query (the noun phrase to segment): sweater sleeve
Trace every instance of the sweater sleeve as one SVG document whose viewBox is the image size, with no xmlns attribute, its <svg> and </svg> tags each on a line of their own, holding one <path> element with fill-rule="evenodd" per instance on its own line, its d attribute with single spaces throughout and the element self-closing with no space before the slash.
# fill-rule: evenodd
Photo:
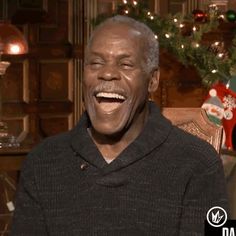
<svg viewBox="0 0 236 236">
<path fill-rule="evenodd" d="M 47 235 L 46 226 L 42 209 L 38 195 L 37 188 L 34 178 L 34 169 L 32 157 L 28 156 L 23 168 L 22 168 L 20 180 L 17 191 L 16 200 L 16 206 L 13 218 L 11 229 L 11 236 L 43 236 Z"/>
<path fill-rule="evenodd" d="M 215 156 L 216 160 L 213 164 L 199 168 L 197 173 L 195 172 L 192 176 L 188 183 L 183 201 L 183 208 L 180 227 L 180 231 L 179 235 L 184 236 L 197 236 L 204 235 L 204 222 L 206 218 L 207 211 L 214 206 L 219 206 L 223 208 L 228 212 L 228 203 L 227 196 L 225 179 L 223 170 L 222 163 L 219 157 Z"/>
</svg>

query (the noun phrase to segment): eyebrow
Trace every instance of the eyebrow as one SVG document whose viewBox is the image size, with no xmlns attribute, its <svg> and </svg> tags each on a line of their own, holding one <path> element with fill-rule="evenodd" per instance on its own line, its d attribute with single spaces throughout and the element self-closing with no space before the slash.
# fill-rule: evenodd
<svg viewBox="0 0 236 236">
<path fill-rule="evenodd" d="M 132 57 L 132 55 L 125 53 L 123 53 L 119 55 L 118 56 L 119 59 L 128 58 Z M 90 51 L 90 55 L 93 55 L 103 57 L 103 54 L 99 52 L 94 51 Z"/>
<path fill-rule="evenodd" d="M 121 54 L 120 56 L 119 54 L 119 59 L 128 58 L 130 58 L 132 56 L 128 54 Z"/>
</svg>

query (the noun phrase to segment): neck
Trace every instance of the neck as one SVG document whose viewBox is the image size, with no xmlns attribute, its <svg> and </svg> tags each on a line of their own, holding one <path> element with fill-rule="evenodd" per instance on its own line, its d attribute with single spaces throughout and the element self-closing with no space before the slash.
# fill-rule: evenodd
<svg viewBox="0 0 236 236">
<path fill-rule="evenodd" d="M 108 135 L 99 133 L 92 127 L 89 128 L 88 131 L 90 135 L 106 162 L 109 163 L 116 159 L 123 150 L 136 139 L 143 129 L 146 122 L 149 114 L 148 109 L 146 109 L 146 110 L 141 116 L 141 114 L 137 116 L 137 117 L 127 129 L 123 131 L 118 134 Z"/>
</svg>

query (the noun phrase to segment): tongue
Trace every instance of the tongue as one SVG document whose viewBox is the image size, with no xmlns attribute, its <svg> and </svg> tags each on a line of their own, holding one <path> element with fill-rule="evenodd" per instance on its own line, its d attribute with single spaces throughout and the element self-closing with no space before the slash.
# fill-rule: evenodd
<svg viewBox="0 0 236 236">
<path fill-rule="evenodd" d="M 113 103 L 106 102 L 102 102 L 98 105 L 100 105 L 101 109 L 105 111 L 106 112 L 108 112 L 114 110 L 120 106 L 122 104 L 118 102 L 111 102 Z"/>
<path fill-rule="evenodd" d="M 117 99 L 101 99 L 99 102 L 99 104 L 100 108 L 106 112 L 110 112 L 114 110 L 119 107 L 122 103 L 122 102 Z"/>
</svg>

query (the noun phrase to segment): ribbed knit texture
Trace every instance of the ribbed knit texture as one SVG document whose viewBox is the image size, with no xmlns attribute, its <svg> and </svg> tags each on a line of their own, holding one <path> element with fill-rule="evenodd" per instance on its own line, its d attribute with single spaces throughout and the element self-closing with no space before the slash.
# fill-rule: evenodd
<svg viewBox="0 0 236 236">
<path fill-rule="evenodd" d="M 148 121 L 139 137 L 132 143 L 111 163 L 107 164 L 92 141 L 86 130 L 88 125 L 87 117 L 85 113 L 79 123 L 72 131 L 53 137 L 47 138 L 30 153 L 24 164 L 19 185 L 11 236 L 42 236 L 46 235 L 55 236 L 127 236 L 150 235 L 167 236 L 176 235 L 187 236 L 204 235 L 204 222 L 207 210 L 213 206 L 219 206 L 228 209 L 223 170 L 221 160 L 211 145 L 171 125 L 169 121 L 161 115 L 159 110 L 154 104 L 150 102 L 150 115 Z"/>
</svg>

